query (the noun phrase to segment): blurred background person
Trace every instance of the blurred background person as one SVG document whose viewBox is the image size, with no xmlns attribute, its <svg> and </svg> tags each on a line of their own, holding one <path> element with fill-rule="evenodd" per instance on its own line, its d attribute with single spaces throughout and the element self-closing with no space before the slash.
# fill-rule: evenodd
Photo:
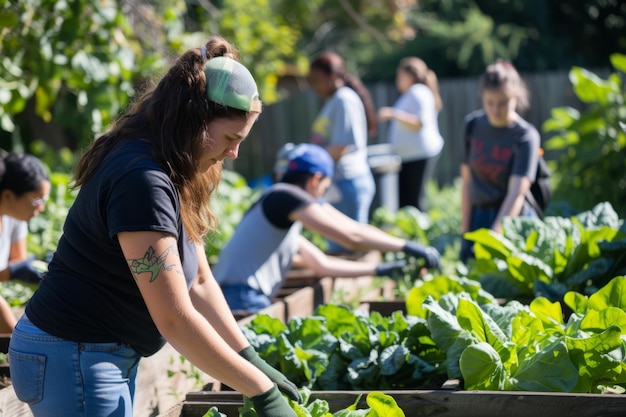
<svg viewBox="0 0 626 417">
<path fill-rule="evenodd" d="M 33 155 L 20 153 L 10 153 L 0 159 L 0 281 L 19 280 L 30 283 L 38 283 L 42 277 L 42 273 L 33 266 L 34 257 L 29 255 L 27 250 L 28 220 L 42 212 L 48 199 L 51 186 L 48 173 L 42 162 Z M 12 332 L 16 322 L 16 318 L 9 305 L 4 298 L 0 297 L 0 332 L 5 333 Z"/>
<path fill-rule="evenodd" d="M 480 95 L 482 102 L 482 108 L 467 115 L 464 120 L 464 158 L 460 168 L 462 181 L 461 198 L 462 217 L 461 222 L 461 234 L 483 228 L 489 228 L 498 233 L 502 231 L 501 220 L 506 216 L 538 216 L 536 211 L 526 198 L 537 172 L 540 143 L 540 134 L 534 126 L 522 118 L 518 112 L 527 109 L 529 105 L 529 94 L 525 84 L 512 64 L 507 61 L 499 60 L 487 67 L 480 80 Z M 465 262 L 473 256 L 472 242 L 463 239 L 460 256 L 461 260 Z"/>
<path fill-rule="evenodd" d="M 429 69 L 422 59 L 415 57 L 405 57 L 400 62 L 397 69 L 395 82 L 397 89 L 401 94 L 392 107 L 383 107 L 379 109 L 378 116 L 380 121 L 390 121 L 388 140 L 393 148 L 393 152 L 401 157 L 402 163 L 398 178 L 399 194 L 399 207 L 413 206 L 424 212 L 426 211 L 425 192 L 427 184 L 431 177 L 444 144 L 444 140 L 440 133 L 438 123 L 438 115 L 442 108 L 442 101 L 439 93 L 437 77 L 435 73 Z"/>
<path fill-rule="evenodd" d="M 376 114 L 370 94 L 358 77 L 347 72 L 343 58 L 332 52 L 324 52 L 312 61 L 310 66 L 309 79 L 312 88 L 319 97 L 325 100 L 324 104 L 313 124 L 311 142 L 325 148 L 330 154 L 335 162 L 333 182 L 333 191 L 336 196 L 327 200 L 337 209 L 349 217 L 361 223 L 369 223 L 369 212 L 376 190 L 375 182 L 368 163 L 367 152 L 368 136 L 376 133 Z M 344 247 L 331 240 L 328 244 L 327 252 L 332 253 L 345 251 Z"/>
</svg>

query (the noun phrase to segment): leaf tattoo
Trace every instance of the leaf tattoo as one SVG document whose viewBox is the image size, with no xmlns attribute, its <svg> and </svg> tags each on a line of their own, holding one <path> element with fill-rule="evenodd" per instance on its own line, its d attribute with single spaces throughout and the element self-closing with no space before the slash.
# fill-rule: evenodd
<svg viewBox="0 0 626 417">
<path fill-rule="evenodd" d="M 174 264 L 166 265 L 165 262 L 167 255 L 171 250 L 171 247 L 165 250 L 161 255 L 157 256 L 153 247 L 151 245 L 143 258 L 135 259 L 130 260 L 129 266 L 132 272 L 136 275 L 148 272 L 151 274 L 149 282 L 153 282 L 158 277 L 159 273 L 163 270 L 169 271 L 173 269 L 175 265 Z"/>
</svg>

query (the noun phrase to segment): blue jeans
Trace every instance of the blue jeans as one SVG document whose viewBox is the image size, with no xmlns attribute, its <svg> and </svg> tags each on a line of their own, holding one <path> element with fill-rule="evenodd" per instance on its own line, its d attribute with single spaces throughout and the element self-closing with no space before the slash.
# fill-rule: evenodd
<svg viewBox="0 0 626 417">
<path fill-rule="evenodd" d="M 246 285 L 224 285 L 221 288 L 224 295 L 230 307 L 231 311 L 238 311 L 255 312 L 271 305 L 271 299 L 266 295 Z"/>
<path fill-rule="evenodd" d="M 490 229 L 498 214 L 500 207 L 496 206 L 497 207 L 484 208 L 472 207 L 472 209 L 469 232 L 484 228 Z M 474 257 L 473 246 L 474 242 L 462 238 L 461 245 L 460 260 L 465 263 L 470 259 Z M 525 201 L 519 216 L 535 218 L 539 217 L 537 213 L 530 203 Z"/>
<path fill-rule="evenodd" d="M 24 315 L 18 322 L 11 337 L 9 348 L 9 359 L 12 384 L 18 398 L 28 404 L 35 417 L 132 417 L 133 402 L 137 372 L 140 356 L 133 348 L 120 343 L 80 343 L 68 341 L 49 334 L 38 328 Z"/>
<path fill-rule="evenodd" d="M 336 181 L 335 185 L 341 193 L 341 200 L 332 204 L 338 210 L 349 217 L 361 223 L 369 223 L 369 210 L 375 195 L 376 187 L 374 179 L 371 173 L 366 174 L 355 178 Z M 345 250 L 342 246 L 332 241 L 328 240 L 328 252 L 337 252 Z"/>
</svg>

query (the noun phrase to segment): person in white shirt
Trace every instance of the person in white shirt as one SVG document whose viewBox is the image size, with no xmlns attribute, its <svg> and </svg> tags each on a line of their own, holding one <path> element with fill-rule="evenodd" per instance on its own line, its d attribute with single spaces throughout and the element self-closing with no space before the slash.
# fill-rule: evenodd
<svg viewBox="0 0 626 417">
<path fill-rule="evenodd" d="M 444 145 L 444 140 L 440 133 L 438 123 L 438 115 L 442 108 L 442 101 L 439 94 L 437 76 L 419 57 L 406 57 L 401 60 L 397 68 L 396 81 L 396 87 L 401 94 L 392 107 L 382 107 L 377 114 L 380 121 L 390 121 L 389 132 L 389 141 L 393 147 L 394 153 L 400 156 L 402 161 L 401 169 L 398 180 L 399 190 L 399 207 L 412 206 L 426 212 L 425 189 Z"/>
<path fill-rule="evenodd" d="M 334 160 L 333 188 L 337 197 L 329 201 L 336 209 L 360 223 L 368 223 L 370 208 L 376 192 L 376 185 L 367 158 L 368 136 L 373 136 L 377 131 L 375 107 L 368 91 L 359 78 L 347 71 L 343 58 L 333 52 L 327 51 L 316 57 L 311 63 L 309 73 L 309 81 L 313 90 L 325 102 L 312 126 L 311 143 L 324 147 Z M 328 240 L 328 251 L 332 253 L 346 252 L 347 248 L 332 240 Z"/>
</svg>

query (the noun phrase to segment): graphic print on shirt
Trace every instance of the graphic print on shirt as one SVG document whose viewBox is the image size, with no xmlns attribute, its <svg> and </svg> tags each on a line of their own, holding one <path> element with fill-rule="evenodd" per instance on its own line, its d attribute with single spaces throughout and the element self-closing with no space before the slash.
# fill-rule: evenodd
<svg viewBox="0 0 626 417">
<path fill-rule="evenodd" d="M 311 143 L 321 146 L 326 146 L 328 139 L 330 136 L 330 119 L 326 117 L 318 117 L 314 122 L 312 126 L 312 130 Z"/>
<path fill-rule="evenodd" d="M 477 176 L 484 181 L 497 184 L 507 185 L 513 151 L 510 147 L 502 147 L 498 145 L 493 145 L 491 149 L 487 149 L 488 145 L 485 141 L 473 136 L 470 141 L 470 166 Z"/>
</svg>

